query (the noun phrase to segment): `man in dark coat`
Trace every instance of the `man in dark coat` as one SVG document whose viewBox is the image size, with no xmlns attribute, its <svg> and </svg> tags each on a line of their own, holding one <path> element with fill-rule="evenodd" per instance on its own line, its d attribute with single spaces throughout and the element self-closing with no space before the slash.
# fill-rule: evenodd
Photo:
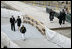
<svg viewBox="0 0 72 49">
<path fill-rule="evenodd" d="M 50 14 L 49 18 L 51 22 L 52 20 L 53 22 L 54 17 L 54 13 L 51 9 Z"/>
<path fill-rule="evenodd" d="M 62 12 L 60 10 L 60 15 L 58 17 L 60 26 L 62 23 L 62 18 L 63 20 Z"/>
<path fill-rule="evenodd" d="M 20 29 L 21 23 L 21 19 L 19 15 L 18 17 L 17 20 L 17 24 L 19 31 Z"/>
<path fill-rule="evenodd" d="M 12 32 L 14 30 L 15 32 L 15 19 L 12 15 L 12 18 L 10 18 L 11 28 Z"/>
<path fill-rule="evenodd" d="M 20 27 L 20 32 L 22 33 L 22 37 L 25 41 L 25 35 L 26 29 L 23 24 L 21 28 Z"/>
<path fill-rule="evenodd" d="M 63 23 L 64 24 L 65 24 L 66 16 L 64 9 L 62 11 L 62 15 L 63 19 L 62 17 Z"/>
</svg>

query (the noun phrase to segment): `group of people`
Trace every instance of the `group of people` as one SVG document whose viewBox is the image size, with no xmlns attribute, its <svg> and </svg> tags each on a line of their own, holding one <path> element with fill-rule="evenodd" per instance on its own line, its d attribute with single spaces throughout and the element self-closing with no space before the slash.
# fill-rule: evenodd
<svg viewBox="0 0 72 49">
<path fill-rule="evenodd" d="M 12 32 L 13 31 L 17 31 L 15 29 L 15 24 L 16 22 L 19 30 L 22 34 L 22 37 L 25 41 L 25 35 L 26 29 L 23 24 L 21 28 L 20 27 L 22 22 L 20 17 L 19 15 L 16 21 L 15 18 L 12 16 L 10 19 L 11 27 Z"/>
<path fill-rule="evenodd" d="M 24 38 L 26 30 L 26 29 L 23 24 L 21 28 L 20 27 L 22 22 L 20 17 L 19 15 L 16 21 L 15 18 L 12 16 L 10 19 L 11 27 L 12 32 L 13 31 L 17 31 L 15 29 L 15 23 L 17 23 L 18 28 L 22 34 L 22 38 Z M 66 14 L 64 8 L 61 12 L 60 10 L 60 15 L 58 17 L 60 26 L 63 22 L 63 24 L 65 24 L 66 16 Z M 50 14 L 49 18 L 51 22 L 53 22 L 55 11 L 54 13 L 51 9 L 51 12 L 48 14 Z"/>
<path fill-rule="evenodd" d="M 65 24 L 66 16 L 65 8 L 64 10 L 63 8 L 61 12 L 60 10 L 60 13 L 58 17 L 60 26 L 63 27 L 61 25 L 62 23 Z M 49 15 L 50 22 L 53 22 L 55 12 L 51 10 L 50 14 L 49 12 L 50 16 Z"/>
</svg>

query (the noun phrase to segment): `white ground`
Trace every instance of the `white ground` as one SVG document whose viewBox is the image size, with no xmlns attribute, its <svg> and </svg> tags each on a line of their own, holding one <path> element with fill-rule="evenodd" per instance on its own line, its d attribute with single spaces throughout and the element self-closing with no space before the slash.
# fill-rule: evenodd
<svg viewBox="0 0 72 49">
<path fill-rule="evenodd" d="M 17 28 L 17 25 L 16 27 L 16 31 L 14 32 L 15 31 L 11 31 L 9 23 L 8 25 L 2 25 L 1 27 L 1 31 L 5 32 L 11 40 L 18 44 L 20 47 L 25 47 L 23 48 L 27 47 L 25 48 L 29 47 L 28 48 L 31 47 L 32 48 L 33 47 L 37 48 L 40 47 L 38 48 L 42 47 L 40 48 L 45 47 L 45 48 L 48 47 L 46 48 L 51 47 L 57 47 L 55 48 L 60 47 L 58 45 L 53 43 L 46 40 L 42 34 L 41 36 L 41 33 L 34 27 L 28 24 L 24 24 L 27 30 L 26 35 L 25 33 L 26 41 L 23 41 L 22 36 L 21 38 L 21 34 Z M 6 28 L 7 28 L 7 29 L 6 30 Z M 31 46 L 29 46 L 29 45 L 30 45 Z M 54 46 L 51 46 L 52 45 Z"/>
<path fill-rule="evenodd" d="M 10 30 L 12 29 L 9 27 L 11 27 L 9 23 L 8 25 L 3 25 L 1 26 L 1 30 L 7 34 L 11 40 L 16 40 L 23 39 L 21 37 L 21 33 L 18 29 L 17 24 L 16 27 L 16 31 L 15 32 Z M 38 30 L 34 27 L 28 24 L 24 24 L 24 26 L 25 26 L 27 30 L 25 35 L 27 39 L 28 38 L 42 38 L 43 37 Z M 5 29 L 4 30 L 4 28 L 5 28 Z M 7 28 L 7 29 L 6 30 L 6 28 Z"/>
</svg>

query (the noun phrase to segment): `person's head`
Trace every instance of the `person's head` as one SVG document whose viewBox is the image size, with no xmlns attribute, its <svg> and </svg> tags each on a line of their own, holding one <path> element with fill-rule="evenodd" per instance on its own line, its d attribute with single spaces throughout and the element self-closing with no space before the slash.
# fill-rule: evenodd
<svg viewBox="0 0 72 49">
<path fill-rule="evenodd" d="M 63 11 L 60 11 L 60 15 L 62 12 Z"/>
<path fill-rule="evenodd" d="M 15 18 L 13 16 L 12 14 L 12 18 Z"/>
<path fill-rule="evenodd" d="M 64 12 L 64 8 L 62 11 Z"/>
<path fill-rule="evenodd" d="M 21 26 L 24 27 L 24 25 Z"/>
<path fill-rule="evenodd" d="M 17 17 L 20 18 L 20 16 Z"/>
<path fill-rule="evenodd" d="M 52 9 L 51 10 L 52 12 Z"/>
<path fill-rule="evenodd" d="M 7 46 L 2 47 L 5 48 L 7 48 Z"/>
<path fill-rule="evenodd" d="M 64 9 L 66 9 L 66 6 L 64 6 Z"/>
</svg>

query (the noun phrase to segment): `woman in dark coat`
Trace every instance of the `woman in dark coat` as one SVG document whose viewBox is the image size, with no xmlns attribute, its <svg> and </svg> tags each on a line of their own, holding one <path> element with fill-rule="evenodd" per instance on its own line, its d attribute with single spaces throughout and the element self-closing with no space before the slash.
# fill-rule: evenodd
<svg viewBox="0 0 72 49">
<path fill-rule="evenodd" d="M 22 33 L 22 37 L 25 41 L 25 36 L 26 28 L 24 26 L 23 24 L 20 30 L 20 32 Z"/>
<path fill-rule="evenodd" d="M 17 25 L 19 30 L 21 25 L 21 20 L 20 16 L 18 16 L 17 21 Z"/>
<path fill-rule="evenodd" d="M 60 10 L 60 15 L 58 17 L 60 26 L 62 23 L 62 18 L 63 20 L 62 12 Z"/>
</svg>

